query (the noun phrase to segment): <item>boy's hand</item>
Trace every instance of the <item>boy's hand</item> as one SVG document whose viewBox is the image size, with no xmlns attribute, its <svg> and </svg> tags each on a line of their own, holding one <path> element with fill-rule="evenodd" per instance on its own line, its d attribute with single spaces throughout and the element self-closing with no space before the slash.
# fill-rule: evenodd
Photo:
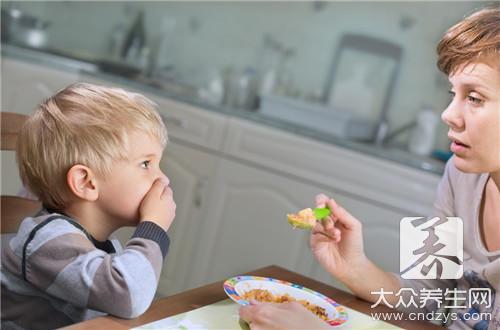
<svg viewBox="0 0 500 330">
<path fill-rule="evenodd" d="M 139 209 L 140 215 L 140 222 L 147 221 L 153 222 L 167 231 L 175 217 L 176 205 L 173 196 L 172 189 L 168 186 L 168 182 L 158 178 L 153 184 L 151 188 L 142 201 Z"/>
<path fill-rule="evenodd" d="M 340 206 L 332 199 L 323 194 L 319 194 L 316 198 L 316 207 L 323 207 L 327 206 L 332 212 L 330 216 L 321 221 L 317 222 L 311 233 L 310 243 L 313 254 L 323 267 L 335 277 L 342 281 L 348 280 L 348 274 L 362 269 L 367 259 L 364 253 L 361 222 Z"/>
</svg>

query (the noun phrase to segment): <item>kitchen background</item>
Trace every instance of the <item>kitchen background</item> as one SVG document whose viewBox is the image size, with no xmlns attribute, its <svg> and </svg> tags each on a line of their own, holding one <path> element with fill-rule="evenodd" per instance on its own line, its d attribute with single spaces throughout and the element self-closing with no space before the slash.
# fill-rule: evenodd
<svg viewBox="0 0 500 330">
<path fill-rule="evenodd" d="M 122 86 L 145 94 L 156 101 L 167 124 L 171 141 L 165 157 L 165 169 L 171 180 L 178 206 L 177 219 L 171 230 L 173 241 L 160 284 L 159 295 L 169 294 L 269 264 L 278 264 L 320 280 L 336 284 L 314 261 L 307 247 L 307 233 L 290 230 L 284 214 L 312 205 L 314 194 L 323 191 L 334 196 L 365 223 L 365 242 L 369 255 L 386 269 L 397 271 L 398 223 L 403 216 L 428 215 L 432 206 L 432 196 L 449 154 L 445 128 L 438 116 L 449 100 L 447 79 L 436 69 L 436 44 L 445 30 L 466 15 L 490 3 L 477 1 L 413 2 L 325 2 L 79 2 L 12 2 L 2 1 L 2 111 L 30 113 L 39 100 L 75 80 Z M 2 192 L 15 193 L 20 184 L 11 175 L 15 169 L 13 157 L 2 154 Z"/>
<path fill-rule="evenodd" d="M 339 41 L 345 33 L 356 33 L 387 40 L 402 47 L 401 65 L 387 111 L 391 128 L 396 129 L 406 124 L 423 108 L 429 108 L 438 113 L 446 106 L 448 99 L 446 78 L 436 70 L 435 47 L 443 31 L 466 14 L 485 4 L 480 2 L 406 2 L 255 2 L 79 2 L 75 1 L 53 2 L 38 1 L 15 3 L 3 2 L 2 7 L 16 7 L 51 24 L 47 28 L 47 47 L 83 58 L 111 59 L 122 51 L 123 41 L 141 10 L 144 14 L 143 23 L 145 46 L 143 57 L 156 59 L 149 69 L 162 70 L 163 74 L 196 87 L 207 85 L 232 69 L 241 73 L 252 70 L 262 77 L 272 69 L 278 70 L 283 84 L 281 92 L 295 98 L 312 100 L 321 99 Z M 359 95 L 379 80 L 367 67 L 367 86 L 357 85 Z M 446 137 L 441 124 L 436 147 L 447 150 Z M 349 101 L 357 102 L 355 92 Z M 138 57 L 135 64 L 146 61 Z M 376 119 L 378 114 L 370 114 Z"/>
</svg>

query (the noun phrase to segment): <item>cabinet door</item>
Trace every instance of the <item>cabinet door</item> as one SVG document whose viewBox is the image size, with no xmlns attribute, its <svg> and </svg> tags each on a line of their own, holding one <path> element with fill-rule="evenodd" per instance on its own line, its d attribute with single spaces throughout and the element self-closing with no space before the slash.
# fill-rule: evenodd
<svg viewBox="0 0 500 330">
<path fill-rule="evenodd" d="M 208 213 L 204 216 L 201 239 L 197 243 L 197 256 L 191 264 L 191 272 L 190 281 L 198 285 L 211 282 L 246 272 L 253 269 L 273 264 L 282 266 L 295 271 L 307 274 L 313 265 L 314 260 L 308 247 L 309 231 L 303 230 L 293 230 L 286 220 L 286 214 L 313 204 L 315 195 L 319 192 L 317 188 L 285 176 L 266 171 L 230 160 L 224 159 L 219 165 L 217 173 L 217 181 L 211 193 L 213 197 Z"/>
<path fill-rule="evenodd" d="M 15 112 L 27 114 L 31 114 L 37 105 L 46 98 L 50 96 L 60 89 L 78 81 L 78 72 L 63 71 L 48 67 L 4 57 L 1 62 L 2 76 L 2 111 Z"/>
</svg>

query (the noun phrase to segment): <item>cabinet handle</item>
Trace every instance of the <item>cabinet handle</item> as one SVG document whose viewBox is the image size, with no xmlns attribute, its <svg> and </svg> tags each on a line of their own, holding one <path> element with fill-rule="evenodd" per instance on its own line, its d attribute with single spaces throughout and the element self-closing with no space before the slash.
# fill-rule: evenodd
<svg viewBox="0 0 500 330">
<path fill-rule="evenodd" d="M 184 129 L 188 127 L 188 122 L 186 119 L 174 117 L 174 116 L 161 115 L 161 117 L 165 123 L 171 124 Z"/>
<path fill-rule="evenodd" d="M 198 179 L 195 189 L 194 198 L 193 202 L 196 208 L 197 207 L 198 208 L 202 206 L 203 202 L 203 195 L 208 179 L 205 177 Z"/>
</svg>

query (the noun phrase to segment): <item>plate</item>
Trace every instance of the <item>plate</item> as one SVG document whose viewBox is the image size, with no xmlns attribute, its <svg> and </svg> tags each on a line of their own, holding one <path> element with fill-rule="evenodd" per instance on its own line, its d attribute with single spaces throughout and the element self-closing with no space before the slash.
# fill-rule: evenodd
<svg viewBox="0 0 500 330">
<path fill-rule="evenodd" d="M 224 291 L 232 300 L 241 305 L 247 305 L 250 303 L 242 297 L 244 293 L 254 289 L 260 289 L 267 290 L 275 295 L 282 295 L 286 294 L 298 300 L 306 300 L 313 304 L 324 308 L 328 316 L 328 323 L 333 326 L 337 326 L 346 322 L 348 318 L 346 309 L 333 300 L 317 292 L 300 285 L 272 278 L 251 276 L 236 276 L 225 281 L 223 285 Z"/>
</svg>

